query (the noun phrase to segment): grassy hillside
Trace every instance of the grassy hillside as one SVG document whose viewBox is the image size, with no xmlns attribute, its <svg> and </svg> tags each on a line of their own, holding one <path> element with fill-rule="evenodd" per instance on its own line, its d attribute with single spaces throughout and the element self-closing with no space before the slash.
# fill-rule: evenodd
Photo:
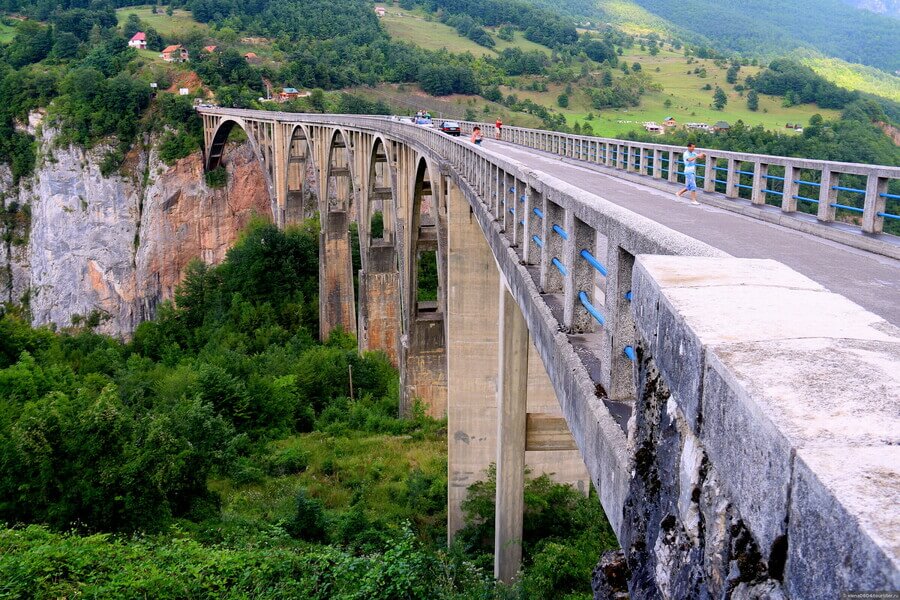
<svg viewBox="0 0 900 600">
<path fill-rule="evenodd" d="M 433 50 L 445 49 L 457 53 L 469 52 L 476 56 L 495 56 L 504 49 L 516 47 L 524 51 L 538 50 L 550 53 L 548 48 L 526 39 L 521 31 L 516 31 L 512 42 L 500 39 L 496 34 L 496 30 L 488 29 L 497 44 L 493 49 L 486 48 L 461 35 L 453 28 L 434 19 L 429 19 L 423 11 L 407 11 L 396 6 L 381 3 L 375 5 L 387 8 L 387 14 L 380 21 L 391 36 L 396 39 L 409 42 L 426 49 Z"/>
<path fill-rule="evenodd" d="M 566 89 L 563 84 L 550 84 L 546 93 L 522 89 L 525 85 L 500 87 L 504 95 L 514 94 L 519 97 L 549 107 L 565 115 L 570 125 L 590 123 L 595 134 L 605 136 L 617 135 L 641 129 L 644 121 L 661 121 L 667 116 L 674 116 L 681 123 L 694 121 L 712 123 L 719 120 L 734 122 L 739 119 L 750 125 L 762 125 L 769 129 L 783 131 L 786 123 L 806 123 L 812 115 L 818 113 L 827 118 L 836 118 L 839 112 L 820 109 L 814 105 L 802 105 L 784 108 L 780 98 L 761 96 L 759 110 L 754 112 L 747 108 L 746 99 L 726 83 L 725 68 L 720 68 L 711 60 L 696 60 L 690 65 L 682 53 L 665 50 L 654 56 L 636 46 L 627 51 L 620 59 L 631 67 L 636 61 L 640 63 L 643 71 L 663 87 L 663 92 L 653 92 L 643 96 L 640 107 L 617 110 L 599 110 L 592 108 L 590 98 L 576 87 L 567 109 L 557 107 L 557 97 Z M 422 15 L 392 8 L 382 21 L 392 36 L 432 49 L 446 48 L 455 52 L 467 51 L 483 56 L 494 54 L 491 50 L 478 46 L 449 27 L 433 21 L 426 21 Z M 413 110 L 423 106 L 453 118 L 462 118 L 468 108 L 476 117 L 493 119 L 497 115 L 504 115 L 507 123 L 522 126 L 537 126 L 539 122 L 532 116 L 505 112 L 502 106 L 479 99 L 470 101 L 463 98 L 438 100 L 422 95 L 383 89 L 382 91 L 365 94 L 384 101 L 397 110 Z M 718 84 L 728 93 L 728 104 L 723 112 L 711 108 L 713 92 Z M 740 79 L 760 71 L 760 67 L 744 67 L 740 73 Z M 706 69 L 707 77 L 687 73 L 697 68 Z M 591 121 L 586 120 L 592 112 L 595 118 Z M 702 90 L 709 83 L 713 90 Z M 522 39 L 525 44 L 542 47 Z"/>
<path fill-rule="evenodd" d="M 15 29 L 13 26 L 0 22 L 0 43 L 6 43 L 11 42 L 15 35 Z"/>
<path fill-rule="evenodd" d="M 189 11 L 180 9 L 174 10 L 172 16 L 166 15 L 164 9 L 160 8 L 158 14 L 152 14 L 152 6 L 139 6 L 116 9 L 116 14 L 120 27 L 124 24 L 129 14 L 136 14 L 143 22 L 157 30 L 161 35 L 169 37 L 180 37 L 194 30 L 205 31 L 209 30 L 206 25 L 196 22 Z"/>
<path fill-rule="evenodd" d="M 839 59 L 818 57 L 812 57 L 802 61 L 820 75 L 840 86 L 847 89 L 856 90 L 890 99 L 896 102 L 900 102 L 900 77 L 888 74 L 880 70 L 862 65 L 848 63 Z"/>
</svg>

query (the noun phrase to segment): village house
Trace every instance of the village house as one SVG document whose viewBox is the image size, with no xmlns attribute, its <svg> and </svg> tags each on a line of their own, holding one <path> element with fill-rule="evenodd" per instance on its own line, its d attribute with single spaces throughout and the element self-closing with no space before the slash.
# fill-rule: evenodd
<svg viewBox="0 0 900 600">
<path fill-rule="evenodd" d="M 712 127 L 705 123 L 686 123 L 685 126 L 688 129 L 693 130 L 712 131 Z"/>
<path fill-rule="evenodd" d="M 217 50 L 217 46 L 215 45 L 204 46 L 203 50 L 207 53 L 211 54 L 216 52 Z"/>
<path fill-rule="evenodd" d="M 663 125 L 668 128 L 673 128 L 677 126 L 677 122 L 675 118 L 671 116 L 667 116 L 664 120 Z"/>
<path fill-rule="evenodd" d="M 375 12 L 377 16 L 377 17 L 381 18 L 385 16 L 386 14 L 386 9 L 383 7 L 375 7 Z"/>
<path fill-rule="evenodd" d="M 248 52 L 243 56 L 247 62 L 251 64 L 259 64 L 261 61 L 259 57 L 256 53 L 252 52 Z"/>
<path fill-rule="evenodd" d="M 189 60 L 189 55 L 187 50 L 180 44 L 167 46 L 161 53 L 161 58 L 167 62 L 185 62 Z"/>
<path fill-rule="evenodd" d="M 713 127 L 713 131 L 717 133 L 730 130 L 730 124 L 724 121 L 717 121 Z"/>
<path fill-rule="evenodd" d="M 310 92 L 302 92 L 292 87 L 284 87 L 277 97 L 277 101 L 281 103 L 287 102 L 299 98 L 304 97 L 308 97 L 310 94 Z"/>
<path fill-rule="evenodd" d="M 644 125 L 645 130 L 650 133 L 658 134 L 662 134 L 665 132 L 664 128 L 660 125 L 654 122 L 645 122 Z"/>
<path fill-rule="evenodd" d="M 144 50 L 147 48 L 146 36 L 144 32 L 136 32 L 128 42 L 128 46 L 132 48 Z"/>
</svg>

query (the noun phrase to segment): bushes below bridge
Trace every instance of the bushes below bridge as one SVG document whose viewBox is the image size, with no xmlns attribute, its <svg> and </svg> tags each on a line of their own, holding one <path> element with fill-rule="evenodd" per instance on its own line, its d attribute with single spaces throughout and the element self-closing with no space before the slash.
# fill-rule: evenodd
<svg viewBox="0 0 900 600">
<path fill-rule="evenodd" d="M 193 263 L 173 302 L 160 307 L 157 318 L 140 326 L 129 344 L 92 333 L 88 324 L 61 329 L 31 328 L 18 308 L 6 307 L 0 321 L 0 519 L 15 528 L 0 531 L 0 577 L 13 597 L 58 597 L 76 593 L 123 597 L 185 597 L 433 598 L 507 597 L 492 581 L 482 545 L 462 543 L 446 551 L 446 424 L 421 415 L 398 419 L 398 375 L 382 354 L 357 355 L 354 337 L 337 331 L 323 344 L 317 342 L 318 222 L 312 221 L 283 232 L 264 222 L 253 222 L 217 268 Z M 591 567 L 608 538 L 594 535 L 605 523 L 596 501 L 544 480 L 529 486 L 530 505 L 544 507 L 528 515 L 530 569 L 546 589 L 588 592 Z M 471 530 L 460 537 L 463 541 L 483 538 L 490 484 L 482 484 Z M 565 527 L 546 527 L 548 515 L 561 505 Z M 564 564 L 570 579 L 551 578 Z"/>
</svg>

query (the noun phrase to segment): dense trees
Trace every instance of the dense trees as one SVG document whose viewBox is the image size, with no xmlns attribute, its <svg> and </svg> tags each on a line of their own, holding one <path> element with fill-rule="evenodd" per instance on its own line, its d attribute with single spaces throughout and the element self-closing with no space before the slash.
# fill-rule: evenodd
<svg viewBox="0 0 900 600">
<path fill-rule="evenodd" d="M 793 103 L 815 103 L 822 108 L 842 109 L 850 103 L 859 98 L 859 94 L 839 87 L 818 75 L 810 68 L 788 59 L 780 59 L 771 62 L 768 68 L 756 76 L 747 78 L 748 85 L 760 93 L 779 96 L 787 96 L 790 92 Z"/>
<path fill-rule="evenodd" d="M 446 425 L 420 415 L 406 421 L 396 417 L 399 395 L 397 373 L 382 354 L 359 355 L 354 337 L 335 331 L 324 345 L 316 342 L 318 221 L 283 232 L 264 222 L 253 222 L 219 267 L 192 264 L 172 304 L 163 304 L 156 319 L 139 326 L 130 345 L 93 333 L 86 327 L 67 328 L 61 333 L 31 328 L 14 309 L 0 315 L 0 518 L 19 527 L 0 530 L 0 578 L 17 597 L 52 598 L 73 594 L 122 597 L 275 598 L 490 598 L 498 594 L 483 543 L 492 524 L 491 478 L 473 488 L 469 525 L 451 550 L 444 549 L 446 513 Z M 590 573 L 600 551 L 616 543 L 595 496 L 588 498 L 545 477 L 528 483 L 526 577 L 508 597 L 545 597 L 554 592 L 589 592 Z M 284 507 L 271 501 L 266 493 L 282 494 Z"/>
</svg>

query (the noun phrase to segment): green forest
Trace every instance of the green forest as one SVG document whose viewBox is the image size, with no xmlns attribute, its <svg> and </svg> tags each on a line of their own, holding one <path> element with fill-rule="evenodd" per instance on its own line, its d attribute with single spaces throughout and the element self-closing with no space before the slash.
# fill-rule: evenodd
<svg viewBox="0 0 900 600">
<path fill-rule="evenodd" d="M 665 93 L 664 86 L 637 62 L 629 64 L 619 58 L 626 51 L 648 48 L 652 57 L 662 49 L 683 52 L 688 62 L 699 59 L 734 65 L 734 71 L 751 62 L 724 45 L 728 52 L 651 34 L 643 39 L 611 27 L 579 33 L 573 17 L 525 0 L 404 0 L 401 5 L 455 28 L 460 35 L 487 48 L 518 33 L 533 45 L 528 49 L 510 47 L 486 56 L 423 48 L 390 37 L 366 0 L 314 0 L 302 3 L 279 0 L 252 2 L 197 0 L 176 1 L 164 9 L 187 8 L 195 28 L 162 34 L 134 13 L 120 23 L 115 9 L 126 2 L 51 2 L 47 0 L 0 0 L 0 10 L 16 14 L 18 18 L 0 17 L 14 36 L 0 48 L 0 159 L 10 165 L 14 179 L 30 174 L 39 159 L 34 137 L 19 127 L 33 109 L 47 108 L 46 125 L 57 128 L 56 144 L 74 143 L 86 148 L 109 143 L 100 170 L 105 176 L 115 173 L 142 132 L 161 136 L 163 159 L 169 164 L 199 148 L 198 120 L 191 118 L 190 99 L 151 93 L 150 82 L 165 90 L 190 73 L 195 75 L 220 106 L 272 108 L 257 100 L 267 93 L 265 81 L 314 90 L 314 95 L 279 107 L 285 110 L 322 112 L 391 113 L 389 105 L 338 91 L 382 84 L 415 85 L 433 96 L 462 94 L 492 102 L 494 107 L 539 120 L 543 128 L 591 134 L 590 123 L 568 120 L 551 101 L 541 102 L 507 90 L 547 92 L 549 85 L 561 90 L 552 96 L 560 106 L 578 92 L 589 99 L 591 111 L 623 111 L 640 107 L 645 95 Z M 729 82 L 741 96 L 749 89 L 748 104 L 754 111 L 760 93 L 782 98 L 784 106 L 814 103 L 824 109 L 860 108 L 849 114 L 895 123 L 900 119 L 898 104 L 840 88 L 796 62 L 779 58 L 760 74 Z M 887 137 L 874 126 L 850 128 L 826 122 L 816 143 L 788 144 L 790 153 L 818 159 L 840 154 L 850 161 L 897 164 L 898 151 L 885 151 Z M 191 53 L 190 64 L 166 65 L 128 47 L 125 40 L 138 29 L 146 32 L 153 48 L 181 42 Z M 248 62 L 239 41 L 243 35 L 265 36 L 269 60 Z M 778 138 L 772 134 L 749 151 L 766 152 Z M 732 143 L 712 138 L 710 148 Z M 215 52 L 203 51 L 210 42 L 218 45 Z M 760 136 L 744 138 L 750 144 Z"/>
<path fill-rule="evenodd" d="M 473 487 L 466 509 L 468 525 L 450 548 L 446 547 L 446 424 L 416 413 L 411 419 L 398 418 L 398 375 L 382 353 L 358 354 L 354 337 L 335 331 L 324 344 L 317 341 L 318 220 L 282 231 L 262 221 L 253 222 L 218 267 L 193 263 L 173 302 L 162 305 L 156 319 L 141 324 L 128 344 L 91 332 L 98 315 L 86 315 L 62 330 L 30 327 L 21 308 L 4 307 L 0 325 L 0 516 L 0 598 L 114 597 L 119 598 L 590 598 L 590 574 L 601 552 L 616 545 L 595 494 L 589 498 L 544 476 L 528 481 L 526 493 L 525 571 L 516 586 L 501 587 L 492 580 L 493 472 Z"/>
</svg>

